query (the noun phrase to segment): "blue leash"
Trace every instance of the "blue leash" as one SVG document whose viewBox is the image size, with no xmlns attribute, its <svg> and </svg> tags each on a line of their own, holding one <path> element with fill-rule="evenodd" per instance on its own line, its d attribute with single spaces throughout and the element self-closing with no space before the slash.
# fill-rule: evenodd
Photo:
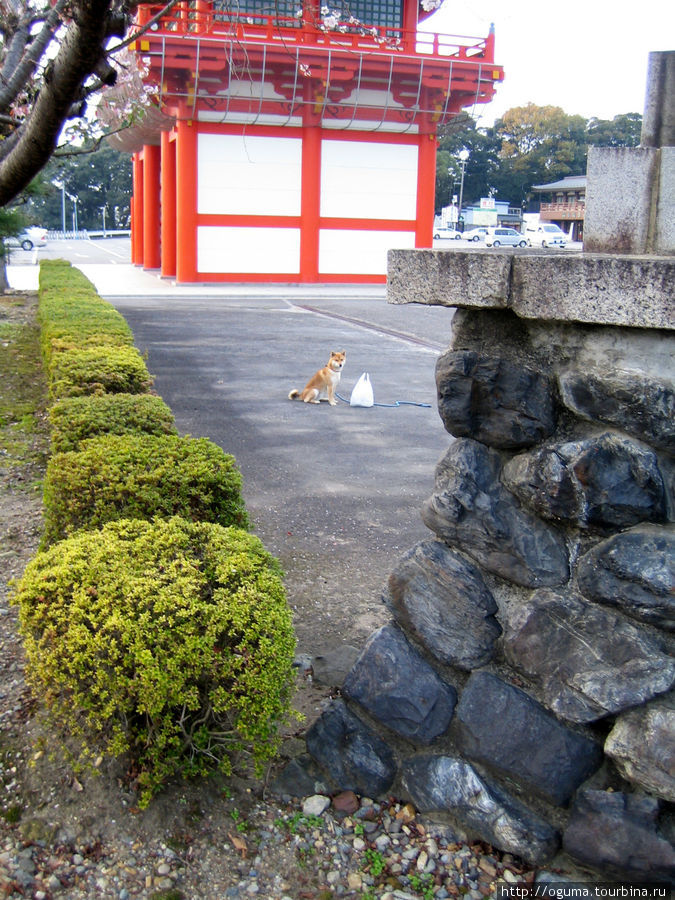
<svg viewBox="0 0 675 900">
<path fill-rule="evenodd" d="M 396 408 L 404 405 L 408 405 L 426 408 L 431 408 L 431 404 L 419 402 L 398 400 L 391 404 L 374 402 L 373 406 L 389 408 Z M 349 400 L 348 400 L 337 393 L 335 395 L 340 400 L 349 404 Z"/>
</svg>

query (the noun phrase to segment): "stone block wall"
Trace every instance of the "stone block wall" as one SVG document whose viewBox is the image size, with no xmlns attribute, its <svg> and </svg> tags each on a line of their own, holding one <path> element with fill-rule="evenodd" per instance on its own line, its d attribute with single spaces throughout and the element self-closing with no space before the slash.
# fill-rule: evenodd
<svg viewBox="0 0 675 900">
<path fill-rule="evenodd" d="M 431 255 L 427 294 L 455 307 L 452 346 L 437 361 L 438 409 L 449 436 L 449 448 L 436 467 L 433 491 L 421 510 L 430 537 L 408 551 L 391 574 L 383 596 L 391 620 L 370 637 L 344 683 L 342 693 L 308 730 L 307 750 L 335 786 L 373 796 L 395 794 L 413 802 L 416 807 L 533 864 L 546 865 L 562 849 L 569 858 L 606 878 L 651 881 L 675 878 L 675 740 L 675 440 L 674 335 L 672 329 L 628 326 L 593 324 L 546 315 L 546 280 L 539 279 L 540 317 L 518 315 L 508 294 L 517 281 L 501 277 L 500 264 L 513 265 L 514 255 L 487 254 L 480 295 L 445 293 L 476 260 L 454 253 Z M 390 260 L 390 301 L 405 302 L 413 294 L 422 251 L 395 251 Z M 454 279 L 434 278 L 433 272 L 455 266 Z"/>
</svg>

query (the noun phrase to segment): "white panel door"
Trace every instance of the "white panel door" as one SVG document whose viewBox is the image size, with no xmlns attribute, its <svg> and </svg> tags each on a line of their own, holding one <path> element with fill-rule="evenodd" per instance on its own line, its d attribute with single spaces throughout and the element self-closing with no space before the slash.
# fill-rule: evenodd
<svg viewBox="0 0 675 900">
<path fill-rule="evenodd" d="M 387 251 L 392 248 L 403 249 L 415 248 L 415 232 L 350 230 L 323 229 L 320 232 L 319 273 L 327 274 L 363 275 L 367 274 L 382 275 L 387 272 Z"/>
<path fill-rule="evenodd" d="M 357 218 L 393 220 L 403 219 L 414 220 L 416 215 L 418 151 L 416 146 L 358 141 L 346 141 L 327 139 L 322 142 L 321 213 L 323 217 Z"/>
<path fill-rule="evenodd" d="M 302 139 L 261 136 L 198 134 L 198 214 L 274 215 L 295 216 L 300 214 L 301 200 Z"/>
<path fill-rule="evenodd" d="M 300 259 L 300 230 L 295 228 L 199 226 L 197 230 L 198 271 L 202 273 L 273 273 L 294 274 L 299 273 Z"/>
</svg>

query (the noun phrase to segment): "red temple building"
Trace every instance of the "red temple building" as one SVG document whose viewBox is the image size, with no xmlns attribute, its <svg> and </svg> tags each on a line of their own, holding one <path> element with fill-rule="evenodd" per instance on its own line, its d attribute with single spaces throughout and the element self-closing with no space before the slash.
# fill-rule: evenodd
<svg viewBox="0 0 675 900">
<path fill-rule="evenodd" d="M 150 26 L 133 44 L 147 71 L 145 81 L 155 86 L 159 106 L 124 137 L 124 148 L 133 151 L 132 262 L 180 282 L 384 282 L 388 247 L 428 247 L 432 245 L 437 129 L 464 108 L 491 101 L 504 70 L 494 63 L 494 31 L 484 38 L 451 37 L 417 31 L 427 13 L 413 0 L 359 0 L 336 8 L 281 0 L 270 6 L 259 0 L 241 0 L 236 5 L 200 0 L 179 3 L 169 14 L 152 21 L 161 6 L 139 5 L 138 26 Z"/>
</svg>

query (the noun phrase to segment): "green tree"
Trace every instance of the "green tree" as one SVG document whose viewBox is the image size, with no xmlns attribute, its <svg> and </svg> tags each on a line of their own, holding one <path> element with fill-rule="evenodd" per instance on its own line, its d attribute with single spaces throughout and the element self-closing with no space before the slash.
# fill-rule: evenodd
<svg viewBox="0 0 675 900">
<path fill-rule="evenodd" d="M 500 154 L 501 162 L 495 186 L 500 197 L 519 203 L 527 194 L 532 184 L 542 183 L 585 171 L 587 150 L 586 121 L 582 116 L 566 114 L 560 107 L 548 106 L 540 107 L 530 103 L 525 106 L 510 109 L 495 123 L 494 133 L 501 143 Z"/>
<path fill-rule="evenodd" d="M 460 115 L 442 130 L 439 140 L 436 175 L 436 212 L 448 205 L 453 194 L 459 196 L 461 175 L 460 151 L 467 150 L 470 154 L 465 167 L 464 190 L 464 202 L 472 202 L 489 194 L 499 165 L 498 151 L 500 145 L 491 133 L 477 129 L 475 121 L 467 114 Z"/>
<path fill-rule="evenodd" d="M 590 145 L 613 147 L 637 147 L 640 142 L 642 123 L 642 116 L 638 113 L 628 113 L 615 116 L 612 120 L 604 120 L 596 118 L 591 118 L 588 123 L 587 132 L 587 140 Z"/>
<path fill-rule="evenodd" d="M 77 198 L 78 227 L 89 230 L 102 230 L 105 209 L 105 224 L 108 229 L 129 228 L 130 200 L 132 188 L 132 169 L 130 156 L 103 144 L 97 151 L 65 157 L 53 158 L 42 174 L 48 185 L 47 195 L 35 199 L 30 205 L 30 218 L 44 226 L 53 229 L 62 229 L 62 191 L 57 185 L 62 184 L 65 194 L 66 210 L 66 227 L 70 229 L 74 197 Z"/>
</svg>

